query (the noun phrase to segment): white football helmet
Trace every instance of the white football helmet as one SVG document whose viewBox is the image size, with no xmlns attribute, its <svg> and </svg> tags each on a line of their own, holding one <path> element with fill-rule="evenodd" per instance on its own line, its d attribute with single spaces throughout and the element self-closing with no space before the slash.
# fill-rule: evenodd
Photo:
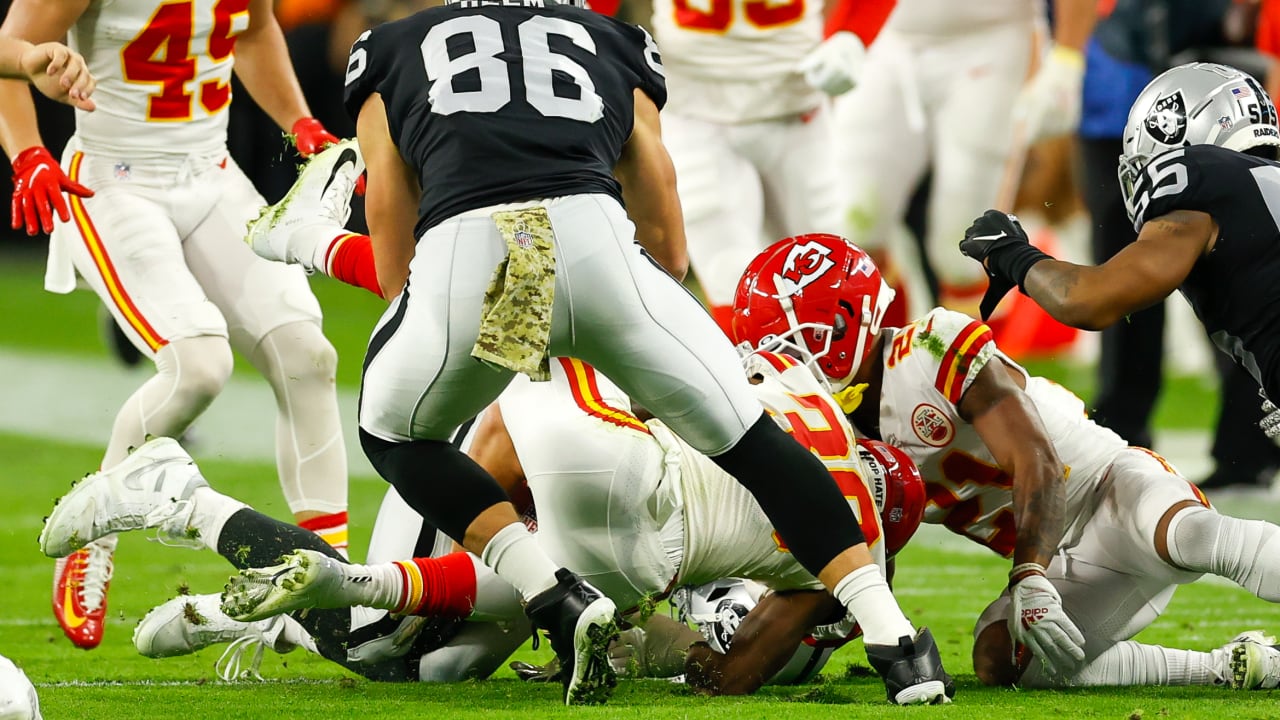
<svg viewBox="0 0 1280 720">
<path fill-rule="evenodd" d="M 7 658 L 0 656 L 0 720 L 42 720 L 36 690 L 23 671 Z"/>
<path fill-rule="evenodd" d="M 753 581 L 734 578 L 728 578 L 696 586 L 681 586 L 671 593 L 670 601 L 679 612 L 682 620 L 692 622 L 711 648 L 722 655 L 728 652 L 735 634 L 742 621 L 767 591 L 766 587 Z M 786 665 L 768 680 L 768 684 L 798 684 L 807 682 L 817 675 L 836 648 L 831 643 L 800 644 Z"/>
<path fill-rule="evenodd" d="M 1123 152 L 1119 159 L 1118 172 L 1125 204 L 1131 221 L 1136 221 L 1139 203 L 1135 197 L 1135 191 L 1142 173 L 1153 158 L 1170 149 L 1200 144 L 1211 144 L 1240 152 L 1259 146 L 1280 146 L 1280 133 L 1275 106 L 1260 84 L 1250 75 L 1229 66 L 1210 63 L 1189 63 L 1169 69 L 1150 82 L 1132 105 L 1123 134 Z"/>
</svg>

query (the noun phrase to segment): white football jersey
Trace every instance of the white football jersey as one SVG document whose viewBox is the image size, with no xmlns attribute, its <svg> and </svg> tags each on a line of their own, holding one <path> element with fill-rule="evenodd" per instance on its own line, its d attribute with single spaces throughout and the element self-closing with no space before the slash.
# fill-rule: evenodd
<svg viewBox="0 0 1280 720">
<path fill-rule="evenodd" d="M 898 0 L 885 24 L 885 29 L 912 34 L 949 35 L 971 32 L 1013 23 L 1026 23 L 1029 31 L 1033 20 L 1043 13 L 1043 0 L 987 0 L 963 2 L 955 0 Z"/>
<path fill-rule="evenodd" d="M 756 580 L 776 590 L 793 589 L 822 589 L 822 585 L 794 559 L 749 491 L 708 458 L 685 446 L 682 459 L 680 480 L 685 519 L 685 553 L 678 584 L 699 584 L 726 577 L 741 577 Z M 884 571 L 884 547 L 879 515 L 870 486 L 870 476 L 856 452 L 855 434 L 838 405 L 806 367 L 787 356 L 761 352 L 746 359 L 748 374 L 762 378 L 754 390 L 772 419 L 821 458 L 856 514 L 876 561 Z"/>
<path fill-rule="evenodd" d="M 70 45 L 83 55 L 98 82 L 94 97 L 98 107 L 93 113 L 77 111 L 77 134 L 85 150 L 133 155 L 212 153 L 225 146 L 235 38 L 249 26 L 249 0 L 189 0 L 163 3 L 156 0 L 93 0 L 69 32 Z"/>
<path fill-rule="evenodd" d="M 796 66 L 822 39 L 822 0 L 656 0 L 653 5 L 653 30 L 660 47 L 665 68 L 670 72 L 708 78 L 741 81 L 779 77 L 794 74 Z"/>
<path fill-rule="evenodd" d="M 972 426 L 960 418 L 956 405 L 986 364 L 997 357 L 1024 375 L 1028 393 L 1064 465 L 1068 480 L 1064 528 L 1092 513 L 1091 498 L 1113 460 L 1127 445 L 1119 436 L 1088 419 L 1083 402 L 1065 388 L 1042 378 L 1027 376 L 1026 371 L 998 351 L 988 326 L 961 313 L 938 308 L 906 327 L 897 330 L 884 347 L 884 370 L 880 400 L 880 430 L 884 441 L 905 450 L 921 471 L 929 495 L 923 521 L 943 525 L 1005 556 L 1012 556 L 1016 539 L 1011 492 L 1013 480 L 997 464 Z"/>
</svg>

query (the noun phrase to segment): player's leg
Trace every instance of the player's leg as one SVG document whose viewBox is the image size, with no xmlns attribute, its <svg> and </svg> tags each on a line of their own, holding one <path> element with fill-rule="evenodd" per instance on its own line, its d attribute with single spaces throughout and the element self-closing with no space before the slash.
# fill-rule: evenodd
<svg viewBox="0 0 1280 720">
<path fill-rule="evenodd" d="M 490 215 L 477 213 L 437 224 L 420 238 L 405 289 L 395 298 L 373 335 L 366 359 L 360 412 L 361 440 L 373 466 L 396 487 L 402 498 L 428 522 L 464 545 L 520 591 L 529 604 L 527 611 L 535 624 L 551 632 L 553 648 L 571 671 L 566 688 L 568 702 L 604 701 L 615 681 L 607 666 L 607 641 L 614 633 L 614 605 L 588 585 L 549 560 L 518 517 L 505 492 L 487 472 L 446 441 L 455 428 L 489 404 L 509 382 L 513 373 L 476 361 L 470 353 L 478 337 L 484 298 L 495 270 L 506 255 L 506 245 Z"/>
<path fill-rule="evenodd" d="M 735 141 L 741 127 L 714 123 L 677 114 L 663 116 L 663 139 L 676 170 L 678 192 L 685 222 L 686 236 L 691 268 L 718 323 L 727 330 L 731 316 L 730 310 L 737 283 L 746 266 L 763 247 L 761 236 L 762 207 L 759 175 Z"/>
<path fill-rule="evenodd" d="M 52 241 L 68 254 L 82 277 L 96 292 L 135 346 L 155 362 L 156 374 L 139 387 L 118 411 L 101 467 L 111 467 L 125 458 L 129 448 L 141 445 L 148 435 L 179 435 L 217 395 L 232 370 L 224 321 L 185 266 L 178 235 L 159 200 L 161 189 L 171 181 L 173 169 L 136 169 L 127 181 L 115 179 L 114 162 L 92 158 L 71 152 L 69 174 L 97 190 L 95 198 L 71 198 L 75 221 L 57 225 Z M 111 575 L 114 538 L 106 537 L 60 562 L 55 572 L 55 613 L 68 636 L 81 647 L 93 647 L 101 640 L 107 583 Z"/>
<path fill-rule="evenodd" d="M 975 217 L 996 204 L 1004 177 L 1013 173 L 1009 166 L 1021 167 L 1019 162 L 1009 163 L 1011 154 L 1025 151 L 1015 146 L 1010 108 L 1025 78 L 1031 51 L 1032 33 L 1028 24 L 1015 23 L 958 38 L 930 54 L 934 62 L 922 69 L 925 92 L 935 95 L 929 113 L 934 163 L 926 236 L 926 249 L 930 265 L 939 278 L 943 305 L 974 314 L 987 283 L 981 267 L 974 263 L 964 263 L 958 249 L 958 240 Z"/>
<path fill-rule="evenodd" d="M 828 233 L 840 235 L 844 230 L 842 206 L 845 201 L 837 168 L 832 152 L 834 133 L 830 112 L 824 107 L 801 118 L 755 124 L 757 137 L 752 140 L 752 156 L 761 178 L 764 200 L 764 233 L 769 242 L 803 233 Z"/>
<path fill-rule="evenodd" d="M 220 194 L 211 208 L 187 234 L 183 249 L 189 265 L 211 300 L 225 315 L 231 345 L 252 363 L 270 383 L 276 400 L 276 460 L 282 491 L 296 520 L 344 552 L 347 544 L 347 465 L 335 390 L 336 353 L 321 331 L 321 311 L 300 269 L 259 259 L 242 240 L 245 226 L 263 201 L 232 161 L 221 164 L 210 163 L 194 171 L 193 186 Z"/>
<path fill-rule="evenodd" d="M 631 397 L 662 419 L 689 444 L 707 454 L 751 492 L 798 559 L 871 629 L 867 634 L 868 644 L 897 650 L 900 637 L 907 645 L 902 667 L 913 666 L 904 685 L 890 691 L 891 699 L 913 687 L 930 686 L 929 701 L 943 698 L 941 665 L 922 667 L 938 659 L 930 637 L 917 637 L 922 655 L 912 655 L 914 629 L 902 613 L 868 551 L 859 524 L 820 461 L 770 421 L 752 392 L 733 348 L 695 300 L 634 243 L 634 228 L 616 200 L 593 194 L 567 199 L 549 208 L 557 239 L 557 288 L 565 288 L 573 320 L 553 326 L 553 353 L 580 356 L 613 380 Z M 897 672 L 881 664 L 882 674 Z M 869 651 L 874 663 L 881 659 Z"/>
<path fill-rule="evenodd" d="M 892 245 L 913 191 L 925 171 L 930 153 L 923 102 L 915 73 L 917 61 L 905 40 L 891 31 L 882 32 L 870 50 L 858 86 L 833 102 L 833 140 L 829 149 L 839 173 L 841 228 L 838 232 L 874 256 L 883 273 L 898 271 L 920 275 L 920 271 L 904 258 L 908 255 Z M 922 278 L 912 286 L 925 286 Z"/>
</svg>

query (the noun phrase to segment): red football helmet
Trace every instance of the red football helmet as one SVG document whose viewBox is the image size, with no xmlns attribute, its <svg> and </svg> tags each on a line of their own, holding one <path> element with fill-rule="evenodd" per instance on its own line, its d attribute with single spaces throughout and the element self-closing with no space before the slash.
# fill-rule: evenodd
<svg viewBox="0 0 1280 720">
<path fill-rule="evenodd" d="M 738 284 L 734 300 L 732 328 L 735 343 L 748 343 L 754 349 L 790 352 L 827 378 L 835 391 L 846 387 L 871 349 L 894 293 L 883 281 L 878 269 L 867 254 L 844 238 L 828 234 L 809 234 L 783 239 L 759 254 L 750 264 Z"/>
<path fill-rule="evenodd" d="M 917 467 L 907 454 L 898 448 L 885 443 L 868 439 L 857 439 L 859 455 L 871 472 L 871 483 L 876 503 L 881 509 L 880 515 L 884 534 L 886 557 L 893 557 L 914 534 L 920 525 L 927 500 L 924 483 Z"/>
</svg>

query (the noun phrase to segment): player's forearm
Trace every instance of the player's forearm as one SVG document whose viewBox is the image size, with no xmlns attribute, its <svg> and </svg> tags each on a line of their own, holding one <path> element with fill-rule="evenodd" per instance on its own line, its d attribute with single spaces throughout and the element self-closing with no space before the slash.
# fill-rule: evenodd
<svg viewBox="0 0 1280 720">
<path fill-rule="evenodd" d="M 1097 19 L 1096 0 L 1054 0 L 1054 46 L 1082 52 L 1092 32 Z"/>
<path fill-rule="evenodd" d="M 248 93 L 276 124 L 287 132 L 298 120 L 311 115 L 294 71 L 282 31 L 273 16 L 261 21 L 255 20 L 255 25 L 238 38 L 235 53 L 235 72 Z"/>
<path fill-rule="evenodd" d="M 1026 294 L 1055 319 L 1064 324 L 1086 330 L 1101 330 L 1145 306 L 1134 306 L 1118 293 L 1125 286 L 1108 281 L 1098 267 L 1076 265 L 1068 262 L 1050 259 L 1037 262 L 1027 273 L 1024 284 Z"/>
<path fill-rule="evenodd" d="M 28 42 L 15 38 L 0 36 L 0 77 L 19 79 L 27 79 L 28 77 L 22 66 L 22 54 L 33 46 Z"/>
<path fill-rule="evenodd" d="M 24 150 L 33 146 L 43 144 L 39 131 L 36 114 L 29 87 L 23 80 L 0 80 L 0 145 L 7 156 L 11 159 Z"/>
<path fill-rule="evenodd" d="M 1019 461 L 1021 466 L 1016 469 L 1013 491 L 1013 511 L 1016 530 L 1016 539 L 1013 559 L 1016 564 L 1032 562 L 1047 567 L 1061 541 L 1064 529 L 1065 485 L 1062 466 L 1057 464 L 1056 453 L 1029 451 Z"/>
</svg>

